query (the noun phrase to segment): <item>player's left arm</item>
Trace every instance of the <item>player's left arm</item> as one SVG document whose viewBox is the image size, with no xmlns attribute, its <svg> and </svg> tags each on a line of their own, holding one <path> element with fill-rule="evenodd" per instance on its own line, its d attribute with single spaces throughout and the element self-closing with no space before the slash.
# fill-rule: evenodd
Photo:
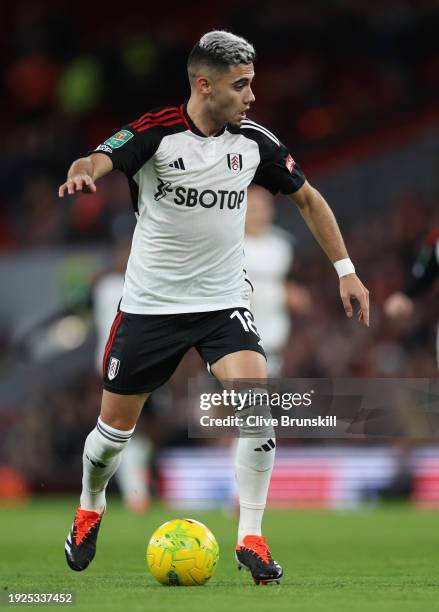
<svg viewBox="0 0 439 612">
<path fill-rule="evenodd" d="M 318 190 L 306 181 L 296 192 L 288 194 L 289 199 L 296 204 L 302 216 L 316 239 L 332 263 L 349 258 L 345 244 L 335 217 L 330 207 Z M 359 302 L 360 308 L 358 320 L 368 327 L 369 323 L 369 292 L 355 273 L 349 273 L 340 277 L 340 295 L 347 317 L 352 318 L 353 310 L 351 300 L 355 299 Z"/>
</svg>

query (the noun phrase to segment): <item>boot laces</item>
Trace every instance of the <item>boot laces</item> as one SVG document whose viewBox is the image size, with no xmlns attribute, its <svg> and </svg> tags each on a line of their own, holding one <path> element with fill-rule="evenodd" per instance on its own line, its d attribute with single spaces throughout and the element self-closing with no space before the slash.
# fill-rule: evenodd
<svg viewBox="0 0 439 612">
<path fill-rule="evenodd" d="M 83 510 L 79 508 L 76 515 L 74 524 L 76 528 L 76 538 L 75 536 L 76 545 L 80 544 L 84 539 L 92 528 L 98 523 L 102 514 L 92 511 Z"/>
<path fill-rule="evenodd" d="M 243 546 L 258 556 L 266 563 L 268 563 L 272 561 L 271 553 L 266 542 L 266 538 L 261 536 L 249 535 L 244 538 L 243 542 Z"/>
</svg>

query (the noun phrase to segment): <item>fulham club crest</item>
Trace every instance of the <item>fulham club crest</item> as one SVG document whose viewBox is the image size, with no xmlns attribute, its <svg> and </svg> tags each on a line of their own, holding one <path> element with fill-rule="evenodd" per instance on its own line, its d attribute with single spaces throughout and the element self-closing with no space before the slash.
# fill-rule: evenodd
<svg viewBox="0 0 439 612">
<path fill-rule="evenodd" d="M 111 356 L 109 363 L 107 374 L 107 376 L 109 380 L 113 380 L 117 375 L 119 371 L 120 364 L 120 360 L 116 358 L 112 357 Z"/>
<path fill-rule="evenodd" d="M 242 167 L 242 154 L 230 153 L 228 154 L 227 155 L 227 163 L 229 168 L 234 174 L 238 174 L 241 171 Z"/>
</svg>

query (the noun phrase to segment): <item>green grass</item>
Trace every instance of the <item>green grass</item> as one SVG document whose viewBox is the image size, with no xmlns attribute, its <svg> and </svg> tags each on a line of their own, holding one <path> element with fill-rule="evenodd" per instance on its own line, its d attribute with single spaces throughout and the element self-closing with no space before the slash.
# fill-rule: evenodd
<svg viewBox="0 0 439 612">
<path fill-rule="evenodd" d="M 410 612 L 439 610 L 439 577 L 438 514 L 416 511 L 405 506 L 393 506 L 356 512 L 282 511 L 267 511 L 264 526 L 275 558 L 284 566 L 285 576 L 280 586 L 255 587 L 246 573 L 237 571 L 233 560 L 236 520 L 220 512 L 182 512 L 158 506 L 145 516 L 134 516 L 127 513 L 116 499 L 111 499 L 101 528 L 97 555 L 92 565 L 83 573 L 72 572 L 65 564 L 63 546 L 75 507 L 75 499 L 40 499 L 23 508 L 0 509 L 0 586 L 2 590 L 26 592 L 73 591 L 78 603 L 71 610 L 132 612 L 141 611 L 250 611 L 351 612 Z M 206 523 L 216 535 L 220 546 L 220 563 L 216 574 L 205 587 L 173 588 L 157 585 L 147 570 L 145 559 L 146 544 L 153 530 L 166 520 L 188 514 Z M 63 606 L 38 606 L 39 610 L 53 610 Z"/>
</svg>

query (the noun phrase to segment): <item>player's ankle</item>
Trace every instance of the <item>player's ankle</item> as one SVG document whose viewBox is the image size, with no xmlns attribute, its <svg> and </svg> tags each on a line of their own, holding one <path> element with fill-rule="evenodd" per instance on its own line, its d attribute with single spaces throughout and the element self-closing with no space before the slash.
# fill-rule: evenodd
<svg viewBox="0 0 439 612">
<path fill-rule="evenodd" d="M 83 491 L 81 494 L 79 506 L 81 510 L 92 511 L 100 513 L 104 512 L 106 505 L 106 501 L 105 492 L 102 492 L 98 495 Z"/>
</svg>

